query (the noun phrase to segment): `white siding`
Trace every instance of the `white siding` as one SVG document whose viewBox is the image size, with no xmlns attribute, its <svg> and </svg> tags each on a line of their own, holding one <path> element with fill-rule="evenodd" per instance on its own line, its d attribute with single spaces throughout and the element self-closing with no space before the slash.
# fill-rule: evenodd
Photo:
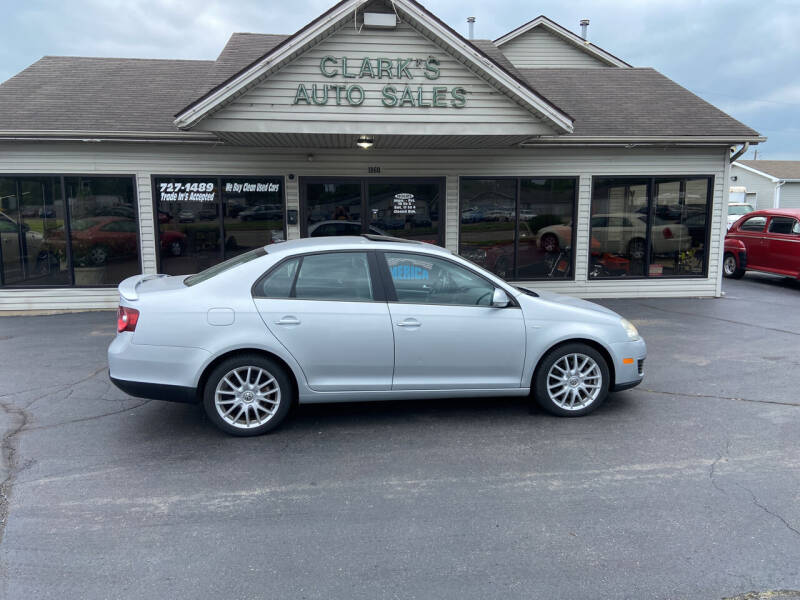
<svg viewBox="0 0 800 600">
<path fill-rule="evenodd" d="M 780 190 L 780 208 L 800 208 L 800 183 L 785 183 Z"/>
<path fill-rule="evenodd" d="M 580 178 L 579 186 L 575 281 L 528 282 L 528 286 L 564 292 L 584 297 L 688 296 L 713 296 L 717 293 L 723 190 L 728 191 L 724 173 L 726 150 L 720 149 L 516 149 L 489 151 L 383 151 L 298 149 L 293 151 L 205 146 L 97 144 L 0 144 L 0 173 L 133 174 L 137 180 L 144 272 L 156 272 L 156 254 L 150 178 L 152 174 L 211 175 L 285 175 L 288 208 L 299 208 L 299 176 L 367 176 L 369 166 L 379 166 L 383 177 L 446 177 L 446 246 L 454 251 L 458 246 L 458 188 L 460 176 L 576 176 Z M 705 279 L 658 279 L 627 281 L 587 281 L 588 226 L 592 175 L 660 175 L 713 175 L 715 179 L 709 278 Z M 59 289 L 0 290 L 0 311 L 40 309 L 114 308 L 118 300 L 114 289 Z M 293 226 L 288 232 L 291 239 L 299 236 L 299 228 Z"/>
<path fill-rule="evenodd" d="M 737 177 L 736 182 L 730 182 L 729 186 L 741 186 L 745 187 L 748 193 L 755 193 L 757 205 L 753 207 L 757 209 L 768 209 L 774 207 L 775 184 L 765 177 L 751 172 L 734 164 L 731 167 L 731 175 Z"/>
<path fill-rule="evenodd" d="M 541 27 L 536 27 L 525 33 L 500 46 L 502 51 L 513 65 L 518 68 L 600 68 L 610 66 L 594 56 Z"/>
<path fill-rule="evenodd" d="M 402 133 L 408 135 L 461 135 L 468 134 L 513 135 L 545 133 L 554 131 L 530 112 L 499 91 L 408 25 L 401 23 L 396 30 L 363 30 L 359 33 L 351 27 L 341 29 L 228 105 L 198 124 L 197 130 L 222 131 L 316 133 L 357 135 L 362 134 Z M 339 64 L 337 77 L 325 77 L 320 70 L 320 62 L 324 56 L 348 57 L 348 73 L 358 73 L 363 58 L 396 58 L 426 60 L 431 55 L 440 60 L 440 76 L 432 81 L 424 77 L 420 68 L 412 67 L 413 78 L 344 78 Z M 447 87 L 447 108 L 405 106 L 385 107 L 381 101 L 381 91 L 386 84 L 392 84 L 400 93 L 408 84 L 415 93 L 418 87 L 423 87 L 425 102 L 429 104 L 433 86 Z M 361 85 L 367 97 L 361 106 L 353 106 L 344 101 L 339 106 L 330 94 L 325 105 L 293 104 L 300 83 L 305 84 L 310 96 L 313 84 L 318 84 L 318 97 L 321 102 L 327 84 Z M 450 90 L 461 86 L 468 91 L 464 108 L 450 107 Z"/>
</svg>

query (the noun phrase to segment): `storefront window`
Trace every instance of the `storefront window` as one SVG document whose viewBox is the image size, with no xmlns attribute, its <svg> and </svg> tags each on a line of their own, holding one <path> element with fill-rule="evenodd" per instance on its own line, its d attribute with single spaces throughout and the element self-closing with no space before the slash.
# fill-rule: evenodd
<svg viewBox="0 0 800 600">
<path fill-rule="evenodd" d="M 0 254 L 2 261 L 0 272 L 0 281 L 3 285 L 16 286 L 43 285 L 69 285 L 71 281 L 68 265 L 64 233 L 65 206 L 59 177 L 35 177 L 0 178 Z"/>
<path fill-rule="evenodd" d="M 460 238 L 459 253 L 466 258 L 504 278 L 514 278 L 514 261 L 516 202 L 517 181 L 513 179 L 462 179 L 460 187 Z"/>
<path fill-rule="evenodd" d="M 590 255 L 589 278 L 660 277 L 703 276 L 706 271 L 707 258 L 708 216 L 711 177 L 659 177 L 655 178 L 594 178 L 590 224 L 592 244 Z"/>
<path fill-rule="evenodd" d="M 228 258 L 259 247 L 285 239 L 283 179 L 279 177 L 232 177 L 222 178 L 214 176 L 170 177 L 154 177 L 154 193 L 157 200 L 157 218 L 159 233 L 160 272 L 168 274 L 186 274 L 199 272 Z"/>
<path fill-rule="evenodd" d="M 506 279 L 546 279 L 551 278 L 572 279 L 572 240 L 575 205 L 576 180 L 571 178 L 514 178 L 480 179 L 462 178 L 460 186 L 460 242 L 459 251 L 461 255 Z"/>
<path fill-rule="evenodd" d="M 101 285 L 116 284 L 128 277 L 140 273 L 139 252 L 139 238 L 132 178 L 100 177 L 65 177 L 65 184 L 70 210 L 70 238 L 75 281 L 75 285 Z"/>
<path fill-rule="evenodd" d="M 5 286 L 86 286 L 117 285 L 122 279 L 140 272 L 139 253 L 139 238 L 133 177 L 21 176 L 0 178 L 0 283 Z"/>
<path fill-rule="evenodd" d="M 228 257 L 270 244 L 285 240 L 284 213 L 284 198 L 281 178 L 223 178 L 221 183 L 225 238 L 225 256 Z"/>
</svg>

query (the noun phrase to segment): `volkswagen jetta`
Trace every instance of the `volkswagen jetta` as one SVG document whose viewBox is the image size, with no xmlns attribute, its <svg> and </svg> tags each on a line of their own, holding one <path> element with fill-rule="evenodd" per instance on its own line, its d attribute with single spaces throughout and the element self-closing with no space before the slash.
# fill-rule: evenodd
<svg viewBox="0 0 800 600">
<path fill-rule="evenodd" d="M 367 235 L 289 241 L 250 251 L 192 276 L 141 275 L 125 279 L 119 286 L 118 334 L 108 349 L 109 377 L 119 388 L 132 395 L 149 398 L 201 403 L 212 422 L 223 431 L 242 436 L 262 434 L 277 427 L 286 417 L 293 403 L 464 397 L 533 396 L 543 409 L 560 416 L 581 416 L 597 408 L 611 391 L 630 388 L 642 382 L 646 347 L 634 325 L 607 308 L 571 297 L 520 289 L 439 246 L 387 237 Z"/>
</svg>

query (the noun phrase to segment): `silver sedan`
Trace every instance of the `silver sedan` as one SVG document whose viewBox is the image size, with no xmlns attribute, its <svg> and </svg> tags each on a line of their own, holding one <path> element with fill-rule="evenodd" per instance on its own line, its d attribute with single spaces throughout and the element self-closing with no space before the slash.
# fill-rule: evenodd
<svg viewBox="0 0 800 600">
<path fill-rule="evenodd" d="M 295 402 L 306 403 L 458 397 L 532 396 L 543 409 L 560 416 L 583 416 L 598 407 L 611 391 L 630 388 L 642 382 L 646 345 L 633 325 L 609 309 L 571 297 L 519 289 L 442 248 L 422 243 L 370 235 L 296 240 L 253 250 L 192 276 L 145 275 L 128 278 L 119 285 L 118 333 L 108 350 L 110 380 L 130 395 L 157 399 L 201 403 L 213 423 L 227 433 L 243 436 L 262 434 L 280 425 Z"/>
</svg>

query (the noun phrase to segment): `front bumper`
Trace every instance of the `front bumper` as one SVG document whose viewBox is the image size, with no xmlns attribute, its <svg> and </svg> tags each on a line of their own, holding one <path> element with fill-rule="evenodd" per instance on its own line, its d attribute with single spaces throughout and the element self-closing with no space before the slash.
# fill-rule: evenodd
<svg viewBox="0 0 800 600">
<path fill-rule="evenodd" d="M 611 350 L 615 373 L 614 384 L 612 391 L 620 391 L 632 388 L 640 384 L 644 377 L 644 364 L 647 354 L 645 341 L 641 339 L 636 341 L 624 342 L 612 344 L 610 350 Z M 626 359 L 633 361 L 625 363 Z"/>
</svg>

